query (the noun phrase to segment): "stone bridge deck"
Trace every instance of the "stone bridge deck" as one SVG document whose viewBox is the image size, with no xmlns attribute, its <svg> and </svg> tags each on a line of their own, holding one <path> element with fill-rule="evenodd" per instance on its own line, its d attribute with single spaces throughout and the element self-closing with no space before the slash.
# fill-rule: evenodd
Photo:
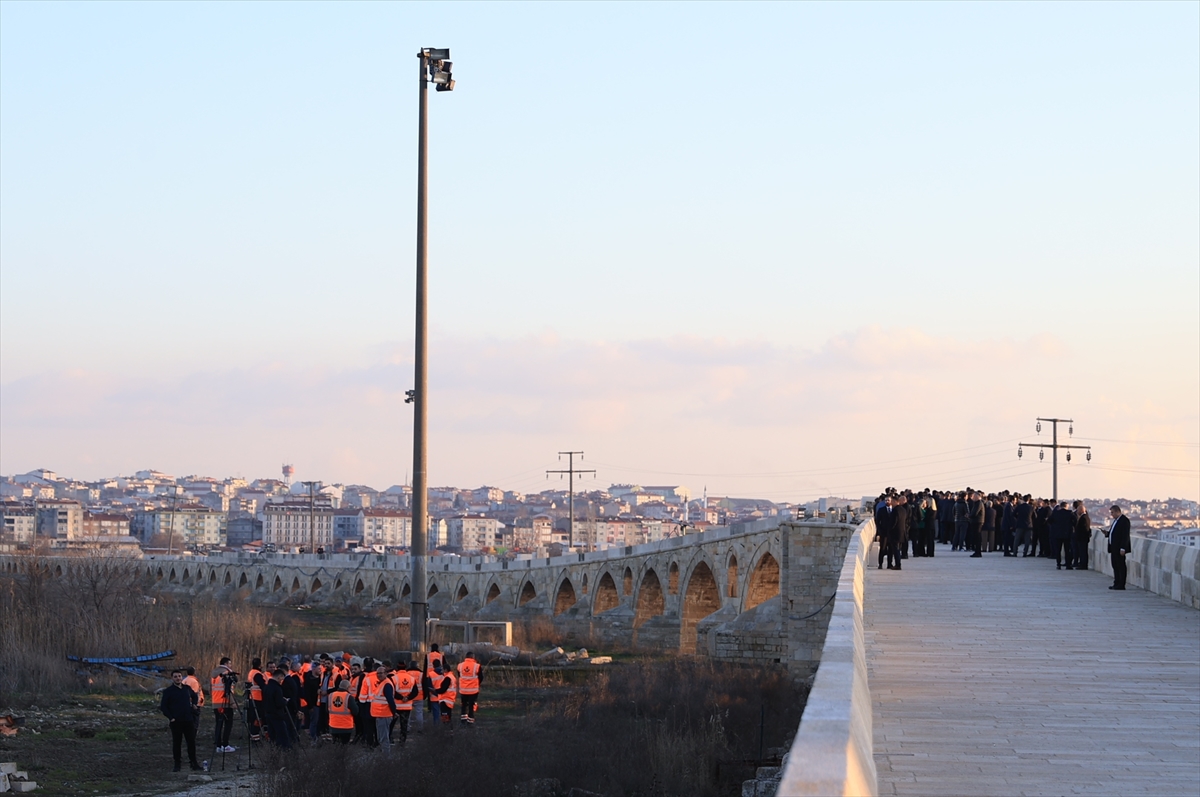
<svg viewBox="0 0 1200 797">
<path fill-rule="evenodd" d="M 867 576 L 865 627 L 874 722 L 875 759 L 880 795 L 1200 795 L 1200 612 L 1132 586 L 1124 593 L 1107 590 L 1112 579 L 1093 571 L 1057 571 L 1050 560 L 989 555 L 978 561 L 940 546 L 934 559 L 905 559 L 903 571 L 875 570 L 873 559 Z"/>
</svg>

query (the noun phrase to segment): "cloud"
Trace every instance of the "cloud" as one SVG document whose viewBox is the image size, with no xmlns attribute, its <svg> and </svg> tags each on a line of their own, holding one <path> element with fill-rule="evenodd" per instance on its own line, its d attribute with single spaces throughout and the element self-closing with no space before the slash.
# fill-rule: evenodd
<svg viewBox="0 0 1200 797">
<path fill-rule="evenodd" d="M 608 464 L 605 479 L 704 480 L 748 493 L 789 495 L 835 488 L 869 491 L 878 480 L 901 484 L 905 478 L 1035 478 L 1036 465 L 1014 461 L 1016 439 L 1049 404 L 1079 407 L 1079 416 L 1118 426 L 1143 407 L 1136 391 L 1081 392 L 1078 373 L 1055 366 L 1068 352 L 1052 337 L 974 341 L 933 336 L 918 329 L 866 326 L 809 348 L 762 341 L 739 342 L 691 336 L 628 342 L 568 340 L 549 334 L 510 339 L 437 339 L 431 349 L 430 434 L 431 477 L 436 483 L 477 484 L 520 473 L 523 489 L 533 489 L 559 449 L 583 447 Z M 412 386 L 411 345 L 376 347 L 363 364 L 301 368 L 266 362 L 255 368 L 198 371 L 181 376 L 159 375 L 151 365 L 131 373 L 81 369 L 41 374 L 0 385 L 0 472 L 13 473 L 41 466 L 92 479 L 149 466 L 176 472 L 271 475 L 285 459 L 315 478 L 387 486 L 402 480 L 411 468 L 411 411 L 403 392 Z M 1195 415 L 1159 399 L 1156 428 L 1186 434 L 1195 427 Z M 982 444 L 995 446 L 960 460 L 933 455 Z M 892 460 L 902 463 L 878 473 L 852 466 Z"/>
</svg>

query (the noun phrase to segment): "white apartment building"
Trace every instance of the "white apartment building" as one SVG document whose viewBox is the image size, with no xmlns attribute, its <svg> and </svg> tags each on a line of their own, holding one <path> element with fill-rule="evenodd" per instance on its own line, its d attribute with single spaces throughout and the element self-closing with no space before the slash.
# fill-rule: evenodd
<svg viewBox="0 0 1200 797">
<path fill-rule="evenodd" d="M 500 543 L 500 523 L 497 519 L 478 516 L 454 516 L 446 519 L 447 546 L 460 548 L 465 551 L 475 551 L 494 547 Z"/>
<path fill-rule="evenodd" d="M 330 503 L 317 503 L 311 509 L 308 500 L 293 500 L 268 503 L 262 509 L 263 533 L 263 542 L 281 549 L 316 546 L 332 551 L 334 546 L 334 520 L 336 511 Z"/>
<path fill-rule="evenodd" d="M 188 503 L 171 508 L 157 508 L 137 513 L 134 524 L 139 529 L 142 543 L 148 543 L 158 534 L 164 535 L 175 550 L 185 550 L 192 545 L 223 546 L 226 540 L 227 513 L 215 511 L 201 504 Z"/>
</svg>

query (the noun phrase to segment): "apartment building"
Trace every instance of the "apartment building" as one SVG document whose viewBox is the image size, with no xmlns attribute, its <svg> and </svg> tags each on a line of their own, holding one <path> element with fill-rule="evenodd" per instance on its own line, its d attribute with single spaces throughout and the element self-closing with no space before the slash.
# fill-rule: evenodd
<svg viewBox="0 0 1200 797">
<path fill-rule="evenodd" d="M 36 511 L 32 505 L 23 503 L 5 501 L 0 506 L 0 542 L 13 543 L 21 545 L 29 545 L 33 543 L 36 534 L 37 522 Z"/>
<path fill-rule="evenodd" d="M 181 551 L 193 546 L 224 546 L 226 541 L 226 526 L 228 517 L 226 513 L 214 511 L 205 505 L 197 503 L 188 503 L 172 507 L 143 510 L 136 513 L 131 524 L 131 532 L 140 539 L 143 544 L 148 543 L 158 535 L 165 536 L 170 547 Z"/>
<path fill-rule="evenodd" d="M 83 535 L 82 525 L 83 519 L 83 505 L 76 500 L 48 498 L 35 501 L 37 532 L 38 536 L 51 539 L 71 541 L 80 539 Z"/>
<path fill-rule="evenodd" d="M 477 551 L 487 548 L 493 548 L 500 543 L 500 523 L 497 519 L 480 516 L 455 516 L 446 519 L 447 546 L 465 551 Z"/>
<path fill-rule="evenodd" d="M 311 508 L 307 499 L 278 501 L 266 504 L 262 510 L 263 542 L 284 549 L 314 546 L 332 551 L 335 543 L 334 528 L 335 509 L 330 501 L 317 501 Z"/>
</svg>

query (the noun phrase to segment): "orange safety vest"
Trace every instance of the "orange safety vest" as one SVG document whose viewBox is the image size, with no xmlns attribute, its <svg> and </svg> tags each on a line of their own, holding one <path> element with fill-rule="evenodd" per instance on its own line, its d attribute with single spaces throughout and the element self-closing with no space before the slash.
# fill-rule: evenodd
<svg viewBox="0 0 1200 797">
<path fill-rule="evenodd" d="M 413 670 L 415 671 L 406 671 L 413 677 L 417 689 L 417 693 L 413 701 L 420 701 L 424 699 L 423 673 Z"/>
<path fill-rule="evenodd" d="M 391 681 L 386 678 L 380 679 L 376 676 L 368 686 L 369 690 L 370 713 L 371 717 L 380 717 L 387 718 L 393 716 L 385 692 L 385 686 L 390 685 Z"/>
<path fill-rule="evenodd" d="M 413 686 L 419 682 L 419 677 L 414 673 L 404 670 L 398 670 L 393 674 L 392 679 L 394 690 L 394 700 L 399 710 L 411 710 L 413 706 L 413 700 L 407 697 L 413 691 Z"/>
<path fill-rule="evenodd" d="M 223 708 L 228 701 L 226 695 L 224 678 L 221 675 L 211 678 L 211 689 L 212 701 L 214 708 Z"/>
<path fill-rule="evenodd" d="M 457 698 L 456 683 L 456 677 L 451 673 L 445 673 L 442 677 L 443 680 L 434 685 L 436 689 L 440 689 L 443 683 L 448 680 L 449 685 L 445 692 L 440 694 L 436 695 L 437 700 L 447 707 L 452 708 Z"/>
<path fill-rule="evenodd" d="M 251 669 L 247 674 L 247 680 L 250 685 L 250 695 L 251 699 L 262 702 L 263 698 L 262 688 L 258 684 L 255 679 L 256 676 L 262 676 L 262 671 L 255 669 Z"/>
<path fill-rule="evenodd" d="M 205 704 L 204 694 L 199 681 L 195 676 L 190 675 L 183 678 L 183 683 L 191 688 L 197 694 L 197 706 L 202 708 Z"/>
<path fill-rule="evenodd" d="M 327 701 L 329 717 L 329 728 L 343 730 L 349 730 L 354 728 L 354 720 L 350 706 L 350 696 L 346 691 L 336 690 L 328 695 Z"/>
<path fill-rule="evenodd" d="M 444 657 L 440 651 L 431 651 L 427 657 L 427 670 L 431 672 L 434 670 L 436 662 L 437 663 L 441 662 L 445 670 Z"/>
<path fill-rule="evenodd" d="M 475 659 L 466 659 L 457 666 L 459 677 L 459 688 L 462 694 L 467 695 L 479 694 L 480 682 L 479 675 L 482 668 Z"/>
</svg>

